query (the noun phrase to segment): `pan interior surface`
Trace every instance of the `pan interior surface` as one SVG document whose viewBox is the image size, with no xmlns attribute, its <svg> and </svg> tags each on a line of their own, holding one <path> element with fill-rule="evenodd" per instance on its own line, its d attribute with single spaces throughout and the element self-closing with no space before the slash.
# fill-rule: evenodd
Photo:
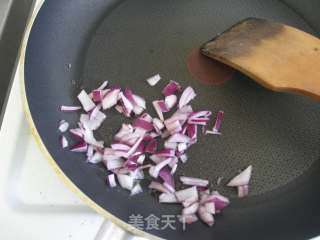
<svg viewBox="0 0 320 240">
<path fill-rule="evenodd" d="M 192 104 L 195 110 L 226 111 L 222 129 L 222 136 L 201 136 L 198 142 L 188 151 L 189 161 L 178 169 L 177 175 L 207 178 L 212 183 L 211 187 L 230 197 L 233 204 L 218 218 L 215 228 L 208 228 L 201 223 L 197 223 L 187 228 L 185 233 L 177 223 L 177 229 L 146 230 L 155 235 L 170 239 L 195 239 L 201 233 L 201 239 L 236 239 L 304 239 L 318 234 L 320 190 L 313 186 L 320 178 L 318 161 L 320 154 L 320 112 L 319 103 L 305 97 L 272 92 L 261 87 L 243 75 L 237 74 L 223 85 L 215 86 L 204 85 L 192 78 L 186 66 L 186 60 L 191 51 L 235 23 L 247 17 L 265 18 L 285 23 L 309 32 L 314 33 L 306 22 L 280 1 L 244 0 L 226 0 L 222 1 L 202 0 L 177 1 L 168 0 L 104 1 L 96 0 L 91 3 L 80 3 L 71 0 L 66 4 L 61 0 L 47 2 L 41 11 L 33 28 L 26 55 L 26 92 L 32 117 L 45 145 L 59 166 L 78 187 L 98 204 L 124 221 L 128 221 L 130 214 L 140 214 L 146 217 L 153 214 L 159 217 L 166 214 L 175 215 L 181 213 L 178 206 L 159 205 L 148 191 L 131 199 L 127 192 L 120 189 L 106 189 L 104 181 L 107 171 L 101 166 L 92 166 L 85 163 L 85 156 L 62 151 L 57 141 L 56 122 L 63 117 L 74 123 L 79 116 L 73 114 L 66 116 L 57 111 L 59 104 L 76 104 L 76 94 L 83 88 L 91 91 L 106 79 L 111 84 L 130 88 L 139 95 L 144 96 L 149 103 L 161 97 L 161 89 L 170 80 L 175 80 L 185 87 L 191 84 L 198 96 Z M 224 187 L 228 180 L 248 165 L 253 165 L 253 175 L 248 199 L 237 200 L 235 190 Z M 107 145 L 111 143 L 112 137 L 123 122 L 129 122 L 114 111 L 108 111 L 106 121 L 97 132 L 97 138 L 104 140 Z M 159 72 L 163 79 L 153 88 L 146 84 L 145 79 Z M 223 184 L 219 186 L 215 184 L 218 177 L 223 177 Z M 156 116 L 150 103 L 147 111 Z M 45 31 L 46 27 L 51 27 L 51 34 Z"/>
</svg>

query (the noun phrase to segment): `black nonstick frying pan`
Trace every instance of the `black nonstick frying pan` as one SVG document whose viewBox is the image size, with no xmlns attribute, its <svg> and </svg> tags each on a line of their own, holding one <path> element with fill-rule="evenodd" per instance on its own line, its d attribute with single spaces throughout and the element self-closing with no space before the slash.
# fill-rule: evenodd
<svg viewBox="0 0 320 240">
<path fill-rule="evenodd" d="M 158 237 L 169 239 L 307 239 L 320 234 L 320 117 L 320 104 L 306 97 L 272 92 L 261 87 L 238 72 L 232 79 L 220 85 L 205 85 L 194 79 L 187 69 L 186 60 L 191 51 L 235 23 L 247 17 L 258 17 L 286 23 L 316 35 L 320 23 L 308 22 L 282 1 L 246 0 L 135 0 L 128 1 L 104 0 L 46 0 L 33 25 L 27 48 L 25 62 L 25 92 L 28 104 L 28 110 L 38 140 L 47 151 L 50 160 L 62 175 L 91 206 L 126 229 L 149 238 Z M 254 168 L 249 197 L 239 200 L 234 191 L 222 185 L 211 187 L 229 196 L 232 204 L 217 218 L 214 227 L 210 228 L 199 221 L 183 230 L 180 224 L 175 225 L 177 229 L 149 230 L 142 231 L 131 228 L 126 223 L 131 215 L 154 216 L 175 215 L 180 213 L 180 206 L 158 204 L 156 198 L 147 191 L 131 198 L 128 192 L 119 188 L 109 189 L 105 183 L 106 171 L 102 166 L 90 165 L 85 162 L 85 156 L 62 150 L 58 140 L 57 123 L 60 118 L 75 123 L 79 116 L 75 114 L 62 114 L 58 109 L 61 104 L 77 104 L 76 95 L 83 88 L 91 90 L 107 79 L 114 85 L 127 86 L 150 101 L 161 96 L 160 90 L 168 80 L 173 79 L 185 86 L 192 85 L 199 95 L 192 105 L 197 109 L 224 110 L 223 135 L 219 137 L 200 137 L 199 142 L 190 149 L 188 163 L 181 167 L 178 174 L 207 178 L 214 182 L 222 175 L 227 182 L 240 169 L 252 164 Z M 104 124 L 97 134 L 108 144 L 124 119 L 111 111 Z M 145 78 L 159 72 L 165 80 L 153 89 L 145 83 Z"/>
</svg>

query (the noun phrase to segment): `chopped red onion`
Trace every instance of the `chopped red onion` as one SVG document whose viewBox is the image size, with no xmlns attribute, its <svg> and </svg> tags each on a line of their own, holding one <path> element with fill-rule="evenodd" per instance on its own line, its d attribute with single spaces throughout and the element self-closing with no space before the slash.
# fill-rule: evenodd
<svg viewBox="0 0 320 240">
<path fill-rule="evenodd" d="M 144 173 L 142 169 L 140 168 L 136 168 L 135 170 L 131 171 L 130 172 L 130 176 L 134 178 L 136 180 L 142 180 L 146 177 L 144 177 Z"/>
<path fill-rule="evenodd" d="M 174 178 L 171 174 L 169 169 L 167 168 L 169 167 L 164 167 L 164 169 L 163 167 L 159 173 L 159 177 L 165 182 L 163 183 L 167 183 L 166 187 L 171 191 L 169 192 L 175 192 L 175 183 Z M 169 185 L 169 189 L 168 187 Z"/>
<path fill-rule="evenodd" d="M 191 140 L 188 136 L 177 133 L 173 135 L 166 141 L 173 143 L 171 142 L 178 143 L 189 143 Z"/>
<path fill-rule="evenodd" d="M 156 152 L 158 143 L 156 139 L 152 139 L 147 145 L 145 149 L 145 152 L 150 153 L 152 154 Z"/>
<path fill-rule="evenodd" d="M 143 164 L 145 159 L 145 155 L 143 154 L 139 156 L 137 160 L 137 162 L 140 166 L 141 165 Z"/>
<path fill-rule="evenodd" d="M 115 177 L 115 174 L 109 174 L 107 177 L 107 182 L 111 188 L 118 186 L 117 185 Z"/>
<path fill-rule="evenodd" d="M 213 226 L 214 222 L 214 218 L 212 214 L 208 212 L 204 206 L 200 206 L 198 209 L 198 213 L 201 220 L 205 223 L 210 226 Z"/>
<path fill-rule="evenodd" d="M 141 136 L 131 148 L 127 153 L 128 158 L 130 156 L 136 151 L 143 139 L 143 136 Z"/>
<path fill-rule="evenodd" d="M 123 174 L 117 174 L 117 178 L 119 183 L 122 188 L 126 189 L 131 191 L 133 189 L 134 185 L 134 180 L 131 176 Z"/>
<path fill-rule="evenodd" d="M 193 124 L 188 124 L 187 127 L 187 136 L 193 140 L 196 140 L 197 138 L 197 126 Z"/>
<path fill-rule="evenodd" d="M 133 94 L 132 97 L 137 106 L 141 108 L 146 109 L 146 103 L 145 99 L 137 95 Z"/>
<path fill-rule="evenodd" d="M 115 150 L 125 151 L 129 151 L 130 150 L 130 146 L 126 145 L 127 144 L 117 143 L 113 143 L 115 144 L 111 144 L 111 148 Z"/>
<path fill-rule="evenodd" d="M 150 123 L 151 123 L 153 119 L 148 113 L 145 113 L 141 116 L 141 120 L 142 119 Z"/>
<path fill-rule="evenodd" d="M 175 195 L 178 201 L 181 202 L 182 202 L 188 199 L 193 197 L 198 199 L 198 192 L 196 187 L 192 187 L 178 191 L 175 192 Z"/>
<path fill-rule="evenodd" d="M 232 179 L 227 185 L 227 186 L 232 187 L 236 187 L 241 186 L 248 185 L 251 177 L 252 171 L 252 165 L 249 166 L 239 174 Z"/>
<path fill-rule="evenodd" d="M 88 144 L 86 142 L 82 141 L 72 146 L 70 149 L 72 152 L 87 152 L 87 150 Z"/>
<path fill-rule="evenodd" d="M 221 125 L 223 119 L 224 113 L 223 111 L 219 111 L 217 114 L 216 120 L 213 128 L 212 131 L 206 131 L 206 134 L 221 135 L 220 131 Z"/>
<path fill-rule="evenodd" d="M 167 141 L 164 142 L 164 147 L 167 149 L 171 149 L 175 150 L 177 148 L 178 144 L 179 143 L 171 143 Z"/>
<path fill-rule="evenodd" d="M 87 149 L 87 153 L 86 154 L 88 159 L 92 157 L 94 153 L 94 147 L 91 145 L 89 145 Z"/>
<path fill-rule="evenodd" d="M 92 145 L 96 147 L 103 148 L 104 146 L 102 145 L 104 145 L 103 141 L 97 141 L 94 136 L 93 133 L 93 131 L 87 128 L 86 128 L 84 132 L 84 141 L 87 143 Z"/>
<path fill-rule="evenodd" d="M 130 101 L 132 105 L 137 105 L 137 104 L 134 99 L 132 90 L 131 90 L 127 88 L 126 88 L 124 92 L 124 96 Z"/>
<path fill-rule="evenodd" d="M 182 215 L 179 217 L 179 221 L 183 223 L 190 224 L 191 224 L 198 221 L 198 217 L 194 214 L 190 214 L 192 215 Z"/>
<path fill-rule="evenodd" d="M 209 195 L 205 196 L 201 201 L 201 202 L 199 203 L 204 204 L 208 202 L 213 202 L 215 205 L 215 211 L 218 212 L 219 212 L 229 205 L 230 203 L 229 199 L 221 195 L 217 192 L 214 192 Z"/>
<path fill-rule="evenodd" d="M 116 105 L 118 101 L 118 96 L 120 92 L 120 89 L 114 89 L 110 91 L 109 91 L 104 97 L 102 101 L 102 106 L 104 110 L 108 109 Z"/>
<path fill-rule="evenodd" d="M 174 175 L 177 169 L 178 165 L 176 162 L 172 167 L 171 170 L 170 174 L 171 172 L 171 175 Z"/>
<path fill-rule="evenodd" d="M 151 155 L 150 157 L 149 155 L 149 159 L 155 163 L 157 164 L 167 159 L 166 157 L 155 155 Z"/>
<path fill-rule="evenodd" d="M 248 195 L 249 191 L 249 186 L 247 185 L 244 185 L 236 187 L 238 188 L 238 197 L 241 198 L 242 198 Z"/>
<path fill-rule="evenodd" d="M 158 74 L 155 75 L 151 77 L 146 80 L 147 82 L 150 86 L 154 86 L 161 80 L 161 76 Z"/>
<path fill-rule="evenodd" d="M 159 195 L 159 202 L 162 203 L 176 203 L 178 202 L 175 195 L 172 193 L 163 193 Z"/>
<path fill-rule="evenodd" d="M 88 162 L 94 164 L 100 163 L 101 162 L 103 158 L 103 154 L 97 151 L 89 158 L 88 157 Z"/>
<path fill-rule="evenodd" d="M 153 101 L 152 103 L 155 110 L 158 116 L 162 121 L 164 120 L 163 113 L 164 111 L 162 110 L 167 110 L 160 107 L 163 106 L 163 105 L 159 103 L 161 101 L 155 100 L 157 101 Z"/>
<path fill-rule="evenodd" d="M 133 122 L 133 126 L 137 128 L 141 128 L 147 131 L 148 132 L 152 130 L 153 130 L 153 124 L 148 121 L 145 120 L 141 118 L 136 118 Z"/>
<path fill-rule="evenodd" d="M 162 93 L 164 96 L 168 96 L 176 93 L 176 92 L 181 90 L 181 86 L 179 85 L 180 84 L 174 81 L 170 81 L 164 88 L 162 91 Z"/>
<path fill-rule="evenodd" d="M 63 120 L 62 119 L 59 123 L 59 128 L 58 126 L 59 131 L 63 133 L 67 131 L 69 127 L 69 123 L 67 121 Z"/>
<path fill-rule="evenodd" d="M 79 106 L 70 106 L 62 105 L 61 107 L 60 105 L 60 110 L 64 112 L 74 112 L 79 110 L 82 108 Z"/>
<path fill-rule="evenodd" d="M 169 95 L 165 97 L 165 103 L 168 109 L 172 109 L 175 105 L 177 102 L 177 96 L 175 95 Z"/>
<path fill-rule="evenodd" d="M 111 170 L 121 168 L 124 164 L 124 163 L 123 159 L 119 158 L 109 158 L 106 162 L 106 157 L 104 154 L 103 158 L 103 162 L 106 166 L 108 170 Z"/>
<path fill-rule="evenodd" d="M 132 188 L 130 196 L 133 196 L 143 192 L 143 190 L 140 184 L 138 183 Z"/>
<path fill-rule="evenodd" d="M 169 158 L 161 162 L 156 165 L 149 168 L 149 172 L 150 176 L 153 176 L 151 177 L 157 178 L 159 174 L 160 170 L 170 163 L 171 159 Z"/>
<path fill-rule="evenodd" d="M 165 193 L 170 193 L 169 190 L 160 183 L 155 181 L 152 181 L 149 186 L 148 188 L 153 189 L 160 192 Z"/>
<path fill-rule="evenodd" d="M 171 134 L 177 133 L 181 131 L 182 129 L 182 127 L 179 120 L 178 120 L 171 122 L 172 121 L 168 122 L 165 122 L 166 127 L 167 129 L 170 133 Z"/>
<path fill-rule="evenodd" d="M 169 158 L 170 157 L 174 157 L 175 155 L 175 151 L 171 149 L 163 149 L 154 154 L 160 157 L 165 157 Z"/>
<path fill-rule="evenodd" d="M 213 202 L 208 202 L 204 204 L 204 206 L 206 209 L 206 211 L 212 214 L 215 214 L 215 203 Z"/>
<path fill-rule="evenodd" d="M 188 147 L 186 143 L 179 143 L 178 146 L 178 152 L 184 152 Z"/>
<path fill-rule="evenodd" d="M 88 119 L 92 120 L 98 118 L 99 118 L 103 115 L 104 116 L 106 116 L 104 113 L 100 112 L 101 106 L 101 104 L 99 104 L 90 112 L 89 116 L 90 114 L 90 118 Z"/>
<path fill-rule="evenodd" d="M 194 195 L 196 196 L 193 196 L 189 198 L 182 202 L 183 207 L 186 207 L 184 208 L 188 207 L 194 203 L 198 201 L 198 196 Z"/>
<path fill-rule="evenodd" d="M 101 102 L 104 96 L 104 92 L 105 91 L 101 90 L 95 89 L 97 90 L 93 90 L 92 93 L 92 100 L 95 102 Z"/>
<path fill-rule="evenodd" d="M 129 99 L 125 97 L 125 95 L 121 92 L 119 93 L 120 101 L 121 101 L 125 116 L 128 117 L 130 117 L 134 107 L 133 108 L 133 104 L 129 101 Z"/>
<path fill-rule="evenodd" d="M 186 163 L 188 159 L 188 156 L 185 154 L 183 154 L 178 158 L 182 161 L 180 162 Z"/>
<path fill-rule="evenodd" d="M 84 127 L 89 129 L 92 130 L 97 130 L 101 125 L 106 118 L 106 116 L 103 112 L 99 111 L 97 111 L 94 119 L 90 119 L 90 116 L 87 114 L 81 114 L 80 117 L 80 121 L 83 125 Z"/>
<path fill-rule="evenodd" d="M 181 176 L 180 179 L 181 182 L 186 185 L 198 186 L 203 187 L 207 187 L 209 183 L 209 181 L 207 180 L 202 179 L 198 178 L 189 177 Z"/>
<path fill-rule="evenodd" d="M 62 148 L 67 148 L 69 145 L 68 141 L 65 136 L 61 135 L 60 137 L 60 141 Z"/>
<path fill-rule="evenodd" d="M 87 112 L 91 110 L 95 107 L 95 104 L 94 103 L 86 92 L 85 90 L 82 90 L 77 97 L 78 97 L 79 100 L 83 107 L 83 109 Z"/>
<path fill-rule="evenodd" d="M 83 139 L 83 133 L 82 129 L 78 128 L 74 128 L 76 129 L 70 129 L 69 132 L 74 136 L 80 139 Z"/>
<path fill-rule="evenodd" d="M 197 211 L 199 207 L 199 203 L 197 202 L 193 203 L 193 204 L 189 206 L 184 208 L 182 211 L 182 215 L 188 215 L 195 214 Z"/>
<path fill-rule="evenodd" d="M 104 81 L 97 89 L 98 90 L 102 90 L 106 88 L 108 84 L 108 81 Z"/>
<path fill-rule="evenodd" d="M 183 92 L 180 98 L 178 106 L 179 108 L 180 109 L 188 104 L 190 101 L 196 97 L 196 95 L 192 87 L 190 87 L 190 86 L 186 88 Z"/>
</svg>

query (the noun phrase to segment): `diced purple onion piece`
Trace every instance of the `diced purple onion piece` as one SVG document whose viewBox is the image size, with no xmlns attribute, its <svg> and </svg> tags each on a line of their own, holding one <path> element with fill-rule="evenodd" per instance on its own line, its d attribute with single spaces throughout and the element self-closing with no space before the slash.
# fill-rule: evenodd
<svg viewBox="0 0 320 240">
<path fill-rule="evenodd" d="M 189 198 L 182 202 L 182 204 L 184 207 L 188 207 L 194 203 L 198 201 L 198 196 L 193 196 Z"/>
<path fill-rule="evenodd" d="M 170 142 L 179 143 L 189 143 L 191 140 L 188 136 L 177 133 L 173 135 L 166 141 Z"/>
<path fill-rule="evenodd" d="M 73 112 L 78 111 L 82 109 L 82 107 L 78 106 L 69 106 L 64 105 L 60 106 L 60 111 L 65 112 Z"/>
<path fill-rule="evenodd" d="M 213 226 L 214 224 L 214 218 L 212 214 L 208 212 L 204 206 L 200 206 L 198 209 L 198 214 L 201 220 L 209 226 Z"/>
<path fill-rule="evenodd" d="M 133 126 L 137 128 L 137 127 L 140 128 L 141 128 L 147 131 L 148 132 L 152 130 L 153 130 L 153 124 L 141 118 L 136 118 L 133 122 Z"/>
<path fill-rule="evenodd" d="M 190 101 L 196 97 L 196 95 L 192 87 L 190 87 L 190 86 L 186 88 L 183 92 L 180 98 L 178 106 L 179 108 L 180 109 L 188 104 Z"/>
<path fill-rule="evenodd" d="M 239 174 L 232 179 L 227 185 L 227 186 L 232 187 L 236 187 L 246 185 L 248 185 L 251 177 L 252 171 L 252 165 L 249 166 Z"/>
<path fill-rule="evenodd" d="M 162 91 L 162 93 L 164 96 L 168 96 L 174 94 L 178 91 L 180 91 L 181 87 L 180 84 L 174 81 L 170 81 L 164 88 Z"/>
<path fill-rule="evenodd" d="M 242 198 L 248 195 L 249 191 L 249 186 L 247 185 L 242 185 L 244 186 L 240 186 L 236 187 L 238 188 L 238 197 L 241 198 Z"/>
<path fill-rule="evenodd" d="M 203 187 L 207 187 L 209 183 L 209 181 L 207 180 L 202 179 L 198 178 L 189 177 L 181 176 L 180 179 L 181 182 L 186 185 L 198 186 Z"/>
<path fill-rule="evenodd" d="M 207 211 L 208 212 L 212 214 L 215 214 L 215 206 L 214 202 L 208 202 L 204 204 L 205 207 Z"/>
<path fill-rule="evenodd" d="M 183 154 L 178 158 L 182 161 L 180 162 L 186 163 L 188 159 L 188 156 L 185 154 Z"/>
<path fill-rule="evenodd" d="M 110 108 L 116 105 L 118 101 L 118 96 L 121 90 L 119 89 L 114 89 L 110 91 L 104 96 L 104 97 L 102 101 L 102 108 L 105 110 Z"/>
<path fill-rule="evenodd" d="M 199 207 L 199 203 L 197 202 L 194 203 L 190 205 L 191 206 L 185 207 L 182 211 L 182 215 L 188 215 L 195 214 L 197 211 Z"/>
<path fill-rule="evenodd" d="M 194 214 L 190 215 L 183 215 L 179 216 L 179 221 L 182 223 L 191 224 L 198 221 L 198 217 Z"/>
<path fill-rule="evenodd" d="M 136 184 L 134 184 L 136 185 L 132 188 L 130 196 L 133 196 L 143 192 L 143 190 L 140 184 L 138 183 Z"/>
<path fill-rule="evenodd" d="M 175 184 L 174 177 L 172 176 L 168 167 L 165 167 L 161 169 L 159 173 L 159 177 L 172 188 L 168 190 L 171 190 L 173 189 L 173 193 L 175 190 Z"/>
<path fill-rule="evenodd" d="M 171 193 L 163 193 L 159 195 L 159 202 L 162 203 L 178 203 L 177 199 L 176 198 L 175 194 Z"/>
<path fill-rule="evenodd" d="M 165 97 L 165 103 L 168 109 L 172 109 L 175 105 L 177 102 L 177 96 L 175 95 L 169 95 Z"/>
<path fill-rule="evenodd" d="M 150 176 L 155 177 L 153 178 L 157 178 L 159 175 L 160 170 L 170 163 L 171 159 L 169 158 L 161 162 L 156 165 L 149 168 L 149 172 Z"/>
<path fill-rule="evenodd" d="M 63 133 L 67 131 L 69 127 L 69 123 L 67 121 L 63 120 L 62 119 L 59 123 L 59 128 L 58 126 L 59 131 Z"/>
<path fill-rule="evenodd" d="M 115 174 L 109 174 L 107 177 L 107 181 L 108 185 L 112 188 L 117 186 L 116 179 L 115 178 Z"/>
<path fill-rule="evenodd" d="M 152 139 L 147 145 L 145 149 L 145 152 L 150 153 L 152 154 L 156 152 L 157 148 L 158 142 L 156 139 Z"/>
<path fill-rule="evenodd" d="M 134 101 L 135 101 L 136 105 L 144 109 L 146 109 L 146 103 L 145 99 L 137 95 L 133 94 L 132 96 Z"/>
<path fill-rule="evenodd" d="M 162 110 L 157 100 L 155 101 L 152 102 L 152 103 L 155 110 L 157 114 L 161 121 L 162 120 L 163 122 L 164 118 L 163 115 Z"/>
<path fill-rule="evenodd" d="M 219 133 L 220 132 L 221 124 L 223 119 L 224 113 L 223 111 L 219 111 L 217 114 L 216 120 L 212 131 L 216 133 Z"/>
<path fill-rule="evenodd" d="M 196 187 L 192 187 L 178 191 L 175 192 L 176 197 L 179 202 L 182 202 L 190 198 L 194 197 L 198 199 L 198 192 Z"/>
<path fill-rule="evenodd" d="M 77 95 L 79 96 L 77 96 L 79 100 L 82 105 L 83 109 L 87 112 L 91 110 L 95 107 L 95 104 L 94 103 L 86 92 L 87 91 L 83 90 Z"/>
<path fill-rule="evenodd" d="M 149 186 L 148 188 L 153 189 L 160 192 L 165 193 L 170 193 L 169 190 L 160 183 L 155 181 L 152 181 Z"/>
<path fill-rule="evenodd" d="M 100 163 L 101 162 L 103 158 L 103 154 L 97 151 L 89 158 L 88 157 L 88 162 L 94 164 Z"/>
<path fill-rule="evenodd" d="M 88 144 L 86 142 L 82 141 L 72 146 L 70 149 L 72 152 L 87 152 L 87 150 Z"/>
<path fill-rule="evenodd" d="M 147 82 L 150 86 L 154 86 L 161 80 L 161 76 L 158 74 L 155 75 L 151 77 L 146 80 Z"/>
<path fill-rule="evenodd" d="M 69 145 L 68 141 L 65 136 L 61 135 L 60 137 L 60 141 L 62 148 L 67 148 Z"/>
<path fill-rule="evenodd" d="M 133 189 L 134 185 L 134 180 L 131 176 L 123 174 L 117 174 L 117 178 L 119 183 L 122 188 L 126 189 L 131 191 Z"/>
</svg>

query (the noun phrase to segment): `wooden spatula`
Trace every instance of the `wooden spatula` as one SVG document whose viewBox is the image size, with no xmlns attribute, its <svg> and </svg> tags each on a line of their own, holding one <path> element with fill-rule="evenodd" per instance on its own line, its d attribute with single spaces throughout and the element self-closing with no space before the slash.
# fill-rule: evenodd
<svg viewBox="0 0 320 240">
<path fill-rule="evenodd" d="M 297 93 L 314 97 L 320 100 L 320 40 L 316 37 L 295 28 L 282 24 L 266 20 L 253 18 L 249 18 L 235 25 L 225 32 L 217 36 L 212 40 L 204 44 L 201 48 L 201 52 L 205 55 L 209 57 L 222 62 L 240 71 L 265 87 L 275 91 L 281 91 Z"/>
</svg>

